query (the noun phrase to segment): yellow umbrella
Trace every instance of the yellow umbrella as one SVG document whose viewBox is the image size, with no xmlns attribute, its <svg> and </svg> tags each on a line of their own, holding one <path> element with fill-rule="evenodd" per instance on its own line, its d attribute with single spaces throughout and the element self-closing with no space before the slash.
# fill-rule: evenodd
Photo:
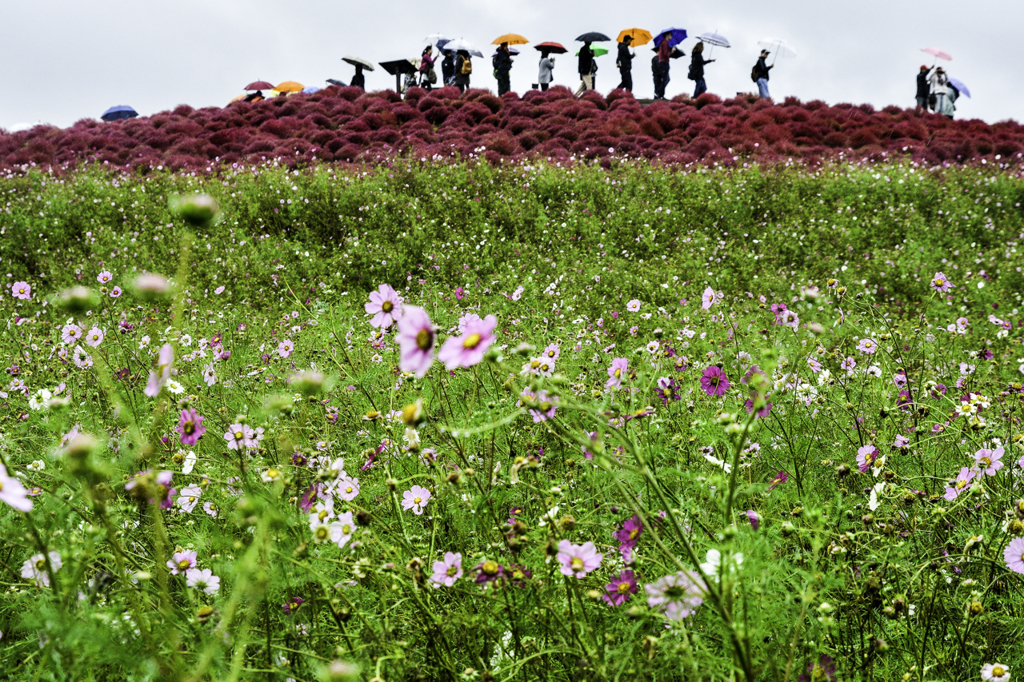
<svg viewBox="0 0 1024 682">
<path fill-rule="evenodd" d="M 303 85 L 294 81 L 286 81 L 276 86 L 274 90 L 282 93 L 293 92 L 298 92 L 304 89 Z"/>
<path fill-rule="evenodd" d="M 243 100 L 248 96 L 247 93 L 243 93 L 231 99 L 229 103 L 232 103 Z"/>
<path fill-rule="evenodd" d="M 632 36 L 632 41 L 631 46 L 635 47 L 644 45 L 649 43 L 652 41 L 653 37 L 649 31 L 638 28 L 632 28 L 621 31 L 616 41 L 621 43 L 626 36 Z"/>
<path fill-rule="evenodd" d="M 507 43 L 510 45 L 521 45 L 529 43 L 530 41 L 524 37 L 518 34 L 509 33 L 498 37 L 494 40 L 492 44 L 499 45 L 503 43 Z"/>
</svg>

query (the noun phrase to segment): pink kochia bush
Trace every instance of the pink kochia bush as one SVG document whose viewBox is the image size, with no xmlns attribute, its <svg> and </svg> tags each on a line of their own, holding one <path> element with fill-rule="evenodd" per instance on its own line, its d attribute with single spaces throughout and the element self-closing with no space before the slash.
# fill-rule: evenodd
<svg viewBox="0 0 1024 682">
<path fill-rule="evenodd" d="M 470 90 L 463 96 L 450 87 L 428 93 L 413 87 L 403 101 L 393 91 L 372 92 L 332 86 L 314 94 L 196 109 L 184 105 L 152 116 L 108 123 L 86 118 L 65 129 L 44 125 L 13 134 L 0 132 L 0 167 L 77 165 L 92 162 L 139 168 L 204 168 L 219 164 L 258 163 L 275 158 L 289 166 L 322 162 L 367 162 L 402 154 L 447 158 L 478 156 L 491 162 L 518 157 L 609 159 L 637 156 L 675 165 L 703 161 L 731 164 L 744 157 L 769 161 L 904 156 L 932 164 L 963 163 L 983 158 L 1004 163 L 1024 160 L 1024 126 L 1011 120 L 990 125 L 978 120 L 955 120 L 889 105 L 878 112 L 869 105 L 802 102 L 793 97 L 774 104 L 745 94 L 726 101 L 707 93 L 695 101 L 686 96 L 645 105 L 619 89 L 604 97 L 593 91 L 577 101 L 564 87 L 501 99 L 484 90 Z"/>
</svg>

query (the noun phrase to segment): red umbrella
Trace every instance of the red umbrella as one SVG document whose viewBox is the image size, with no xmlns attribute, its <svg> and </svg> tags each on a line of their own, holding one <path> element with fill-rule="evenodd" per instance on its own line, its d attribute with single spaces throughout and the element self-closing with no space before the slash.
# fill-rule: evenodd
<svg viewBox="0 0 1024 682">
<path fill-rule="evenodd" d="M 544 42 L 534 45 L 535 49 L 546 53 L 563 54 L 569 51 L 562 45 L 555 42 Z"/>
<path fill-rule="evenodd" d="M 275 87 L 271 83 L 264 81 L 257 81 L 245 86 L 244 90 L 248 91 L 261 90 L 271 90 Z"/>
</svg>

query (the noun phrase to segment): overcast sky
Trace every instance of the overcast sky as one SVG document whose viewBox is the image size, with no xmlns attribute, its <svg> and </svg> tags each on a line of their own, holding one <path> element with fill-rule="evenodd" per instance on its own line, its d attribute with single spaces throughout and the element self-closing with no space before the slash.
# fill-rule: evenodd
<svg viewBox="0 0 1024 682">
<path fill-rule="evenodd" d="M 67 126 L 82 118 L 97 117 L 111 105 L 128 104 L 146 116 L 184 103 L 196 107 L 224 105 L 254 79 L 324 86 L 326 78 L 350 79 L 353 69 L 339 59 L 351 53 L 375 62 L 418 56 L 425 36 L 437 32 L 470 40 L 487 52 L 487 63 L 475 63 L 473 86 L 496 89 L 489 62 L 491 40 L 505 32 L 520 33 L 534 42 L 557 41 L 576 51 L 575 37 L 584 31 L 601 31 L 615 38 L 621 29 L 637 26 L 655 33 L 670 26 L 685 28 L 691 36 L 714 30 L 731 40 L 732 49 L 714 49 L 706 74 L 709 91 L 725 97 L 757 89 L 748 76 L 758 53 L 757 40 L 769 36 L 787 39 L 800 53 L 794 59 L 780 59 L 769 84 L 774 97 L 905 106 L 914 105 L 915 76 L 920 65 L 934 60 L 919 49 L 934 46 L 952 53 L 954 60 L 939 63 L 970 88 L 973 98 L 958 101 L 957 118 L 980 118 L 989 122 L 1021 117 L 1024 111 L 1019 34 L 1024 25 L 1024 3 L 1019 0 L 843 0 L 723 0 L 695 3 L 623 0 L 443 0 L 439 3 L 408 0 L 172 0 L 0 0 L 0 71 L 5 92 L 0 97 L 0 128 L 39 122 Z M 536 80 L 538 53 L 528 44 L 512 70 L 512 88 L 522 94 Z M 653 95 L 649 47 L 643 47 L 634 63 L 635 93 L 642 98 Z M 606 93 L 619 83 L 611 42 L 612 54 L 599 58 L 598 89 Z M 684 59 L 673 62 L 669 96 L 692 91 Z M 556 61 L 555 83 L 577 86 L 576 60 L 570 54 Z M 367 90 L 394 88 L 394 79 L 380 69 L 367 75 Z M 691 37 L 682 45 L 687 54 L 695 41 Z"/>
</svg>

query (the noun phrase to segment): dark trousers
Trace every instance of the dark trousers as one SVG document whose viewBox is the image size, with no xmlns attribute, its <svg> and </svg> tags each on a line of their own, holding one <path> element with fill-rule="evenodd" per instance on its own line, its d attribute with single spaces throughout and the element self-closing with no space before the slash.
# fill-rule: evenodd
<svg viewBox="0 0 1024 682">
<path fill-rule="evenodd" d="M 547 91 L 549 87 L 549 83 L 540 83 L 539 86 L 541 91 Z"/>
<path fill-rule="evenodd" d="M 633 86 L 630 68 L 620 68 L 621 81 L 618 87 L 631 92 Z"/>
<path fill-rule="evenodd" d="M 704 77 L 696 80 L 696 84 L 694 93 L 693 98 L 695 99 L 708 90 L 706 84 Z"/>
<path fill-rule="evenodd" d="M 498 72 L 497 76 L 498 86 L 498 95 L 500 96 L 510 91 L 510 72 Z"/>
</svg>

